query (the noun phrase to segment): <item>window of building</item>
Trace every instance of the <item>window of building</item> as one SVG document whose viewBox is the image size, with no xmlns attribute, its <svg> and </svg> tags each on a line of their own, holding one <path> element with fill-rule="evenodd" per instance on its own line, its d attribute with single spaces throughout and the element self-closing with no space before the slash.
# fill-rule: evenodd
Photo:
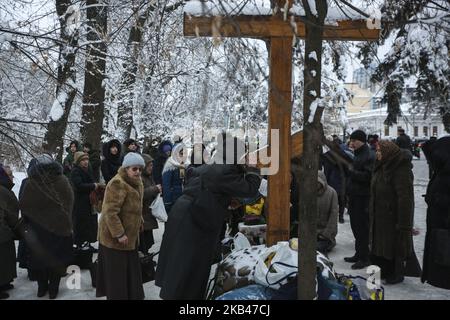
<svg viewBox="0 0 450 320">
<path fill-rule="evenodd" d="M 437 138 L 438 134 L 438 127 L 437 126 L 433 126 L 433 136 L 436 136 Z"/>
<path fill-rule="evenodd" d="M 426 137 L 428 137 L 428 128 L 429 127 L 425 126 L 423 128 L 423 135 Z"/>
<path fill-rule="evenodd" d="M 389 131 L 390 127 L 386 125 L 385 124 L 384 136 L 390 136 L 390 131 L 389 133 L 390 129 Z"/>
<path fill-rule="evenodd" d="M 418 126 L 414 126 L 414 137 L 417 137 L 419 134 L 419 127 Z"/>
</svg>

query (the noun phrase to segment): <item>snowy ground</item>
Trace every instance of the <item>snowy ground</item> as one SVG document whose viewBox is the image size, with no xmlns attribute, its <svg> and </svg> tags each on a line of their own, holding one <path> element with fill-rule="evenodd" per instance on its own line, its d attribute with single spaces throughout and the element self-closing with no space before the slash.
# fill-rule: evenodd
<svg viewBox="0 0 450 320">
<path fill-rule="evenodd" d="M 385 298 L 389 300 L 415 300 L 419 299 L 424 300 L 450 300 L 450 290 L 439 289 L 426 284 L 422 284 L 418 278 L 405 278 L 404 283 L 395 285 L 384 285 L 385 291 Z M 428 168 L 423 156 L 421 160 L 414 160 L 415 186 L 415 199 L 416 203 L 415 220 L 416 228 L 420 230 L 420 234 L 414 238 L 415 249 L 420 262 L 422 262 L 424 244 L 425 230 L 426 206 L 422 196 L 425 192 L 428 181 Z M 338 273 L 367 276 L 365 270 L 356 271 L 350 269 L 350 264 L 343 261 L 344 257 L 353 255 L 354 251 L 354 239 L 350 227 L 348 215 L 345 215 L 346 223 L 339 226 L 339 230 L 337 238 L 337 246 L 329 256 L 334 263 L 335 269 Z M 68 289 L 66 282 L 67 279 L 62 279 L 58 299 L 83 300 L 91 300 L 95 299 L 95 291 L 90 284 L 90 275 L 88 271 L 83 270 L 81 273 L 81 289 Z M 48 299 L 48 297 L 40 298 L 36 298 L 37 288 L 37 283 L 28 281 L 26 271 L 22 269 L 18 269 L 18 276 L 14 283 L 15 288 L 9 292 L 11 299 L 23 300 L 38 299 Z M 144 284 L 146 299 L 151 300 L 159 300 L 159 288 L 154 285 L 154 281 Z M 160 223 L 160 228 L 156 231 L 155 236 L 156 243 L 151 251 L 158 251 L 164 227 Z M 21 174 L 16 174 L 17 178 L 22 178 Z"/>
</svg>

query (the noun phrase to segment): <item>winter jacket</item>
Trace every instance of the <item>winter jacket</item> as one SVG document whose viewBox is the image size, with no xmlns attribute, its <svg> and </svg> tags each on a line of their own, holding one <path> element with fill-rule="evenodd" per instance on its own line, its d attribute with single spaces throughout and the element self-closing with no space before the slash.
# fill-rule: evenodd
<svg viewBox="0 0 450 320">
<path fill-rule="evenodd" d="M 157 220 L 153 217 L 152 212 L 150 206 L 153 201 L 159 193 L 159 190 L 156 185 L 152 176 L 147 174 L 145 168 L 142 175 L 142 179 L 144 188 L 143 203 L 143 213 L 142 211 L 144 222 L 144 230 L 150 230 L 157 229 L 158 225 Z M 146 166 L 154 160 L 150 156 L 146 154 L 141 154 L 144 159 Z"/>
<path fill-rule="evenodd" d="M 16 257 L 15 244 L 14 240 L 16 236 L 13 231 L 18 221 L 19 210 L 17 198 L 11 190 L 13 184 L 4 171 L 4 170 L 0 165 L 0 262 L 0 286 L 10 283 L 13 279 L 17 277 L 16 266 Z"/>
<path fill-rule="evenodd" d="M 155 284 L 161 287 L 160 296 L 164 299 L 203 299 L 210 273 L 210 268 L 215 256 L 223 224 L 228 212 L 227 208 L 233 198 L 249 198 L 257 195 L 260 183 L 260 175 L 244 171 L 241 166 L 213 164 L 211 165 L 204 165 L 194 169 L 195 173 L 184 189 L 183 194 L 174 205 L 166 224 L 159 257 Z"/>
<path fill-rule="evenodd" d="M 72 153 L 70 149 L 70 145 L 75 144 L 76 146 L 77 151 L 82 151 L 82 149 L 80 144 L 78 141 L 74 140 L 75 141 L 72 141 L 66 149 L 67 155 L 64 159 L 63 161 L 63 165 L 64 171 L 63 170 L 64 176 L 65 174 L 67 178 L 70 178 L 70 173 L 73 168 L 74 164 L 74 153 Z"/>
<path fill-rule="evenodd" d="M 98 150 L 91 150 L 88 152 L 89 158 L 89 166 L 91 167 L 93 176 L 95 182 L 99 182 L 100 180 L 100 172 L 101 164 L 100 151 Z"/>
<path fill-rule="evenodd" d="M 437 263 L 435 257 L 437 250 L 444 245 L 436 241 L 433 237 L 433 233 L 438 229 L 447 229 L 450 233 L 450 137 L 444 137 L 434 142 L 427 152 L 427 158 L 431 161 L 434 171 L 432 178 L 428 185 L 425 200 L 428 206 L 427 211 L 427 230 L 425 240 L 425 246 L 423 260 L 423 267 L 422 282 L 426 282 L 434 286 L 446 289 L 450 289 L 450 266 Z"/>
<path fill-rule="evenodd" d="M 97 215 L 93 214 L 92 207 L 90 200 L 90 194 L 95 188 L 95 183 L 90 168 L 85 170 L 79 166 L 75 166 L 71 173 L 71 180 L 75 197 L 74 205 L 72 217 L 74 233 L 74 241 L 78 246 L 86 242 L 92 243 L 97 241 L 97 230 L 98 226 L 97 221 Z"/>
<path fill-rule="evenodd" d="M 350 177 L 348 180 L 347 194 L 350 196 L 370 196 L 370 185 L 372 172 L 375 159 L 375 155 L 373 151 L 369 147 L 366 143 L 358 149 L 354 151 L 353 167 L 349 169 L 349 173 Z"/>
<path fill-rule="evenodd" d="M 166 162 L 169 157 L 166 153 L 163 152 L 163 148 L 165 145 L 169 145 L 172 149 L 174 147 L 173 146 L 171 142 L 167 140 L 165 140 L 160 143 L 158 147 L 158 155 L 155 157 L 154 162 L 153 173 L 153 177 L 155 181 L 156 184 L 161 184 L 162 186 L 162 174 L 164 166 Z"/>
<path fill-rule="evenodd" d="M 377 161 L 375 165 L 374 171 L 371 183 L 371 195 L 369 208 L 370 224 L 370 233 L 371 251 L 372 255 L 392 261 L 397 261 L 417 264 L 414 251 L 412 233 L 414 213 L 414 193 L 412 165 L 412 157 L 411 153 L 404 149 L 400 149 L 393 155 L 384 161 Z M 419 266 L 405 265 L 406 269 L 402 271 L 403 275 L 410 276 L 419 276 L 418 272 L 414 274 L 406 272 L 409 270 L 418 270 Z"/>
<path fill-rule="evenodd" d="M 26 234 L 25 232 L 24 239 L 30 255 L 27 265 L 30 269 L 64 268 L 72 262 L 72 223 L 71 219 L 74 202 L 74 196 L 72 188 L 68 179 L 63 174 L 63 170 L 60 164 L 55 162 L 43 164 L 31 164 L 28 170 L 29 176 L 23 187 L 21 197 L 19 201 L 22 217 L 24 217 Z"/>
<path fill-rule="evenodd" d="M 140 229 L 143 224 L 142 210 L 143 204 L 143 184 L 141 179 L 135 180 L 128 177 L 125 170 L 122 166 L 116 175 L 108 184 L 106 188 L 99 225 L 99 231 L 98 238 L 101 245 L 112 249 L 132 251 L 136 249 Z M 118 239 L 125 235 L 128 237 L 128 245 L 123 245 L 118 242 Z"/>
<path fill-rule="evenodd" d="M 169 213 L 171 208 L 177 199 L 181 196 L 183 187 L 183 183 L 185 174 L 185 170 L 184 166 L 180 164 L 171 156 L 167 161 L 164 167 L 162 175 L 162 184 L 163 198 L 167 213 L 168 211 Z"/>
<path fill-rule="evenodd" d="M 331 187 L 327 183 L 326 177 L 323 172 L 319 172 L 318 181 L 321 187 L 318 192 L 318 207 L 317 230 L 317 234 L 319 238 L 322 238 L 330 241 L 332 245 L 329 249 L 330 249 L 336 245 L 336 241 L 338 217 L 339 210 L 338 201 L 338 197 L 336 191 Z"/>
<path fill-rule="evenodd" d="M 121 145 L 119 141 L 115 139 L 103 144 L 103 148 L 102 152 L 104 157 L 101 164 L 101 171 L 106 184 L 116 175 L 121 165 Z M 110 148 L 114 145 L 118 148 L 118 153 L 115 155 L 111 155 Z"/>
<path fill-rule="evenodd" d="M 401 134 L 397 137 L 396 142 L 396 143 L 401 149 L 405 149 L 411 151 L 412 151 L 412 145 L 411 140 L 409 136 L 405 134 Z"/>
</svg>

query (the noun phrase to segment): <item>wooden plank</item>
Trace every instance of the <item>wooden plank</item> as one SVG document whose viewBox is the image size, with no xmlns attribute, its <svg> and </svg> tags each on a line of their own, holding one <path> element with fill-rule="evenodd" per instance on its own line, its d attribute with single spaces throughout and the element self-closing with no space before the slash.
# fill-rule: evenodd
<svg viewBox="0 0 450 320">
<path fill-rule="evenodd" d="M 230 16 L 224 17 L 220 16 L 208 17 L 203 17 L 191 16 L 185 13 L 184 18 L 184 35 L 195 37 L 202 36 L 215 37 L 245 37 L 262 39 L 266 38 L 281 37 L 290 37 L 294 36 L 294 30 L 290 21 L 285 21 L 278 16 Z M 375 41 L 379 39 L 380 29 L 368 29 L 366 20 L 349 20 L 347 21 L 339 21 L 337 26 L 325 26 L 324 35 L 324 40 L 366 41 Z M 295 23 L 297 27 L 296 36 L 304 39 L 306 35 L 305 26 L 300 17 L 295 17 Z"/>
<path fill-rule="evenodd" d="M 291 136 L 291 159 L 295 157 L 298 157 L 302 155 L 303 151 L 303 133 L 304 132 L 300 131 L 293 134 Z M 252 157 L 256 157 L 258 160 L 257 167 L 260 168 L 268 167 L 271 164 L 263 164 L 259 161 L 261 158 L 259 154 L 261 153 L 265 155 L 268 154 L 266 150 L 269 146 L 266 146 L 259 149 L 259 150 L 252 153 Z M 254 153 L 257 153 L 257 155 L 253 156 Z"/>
<path fill-rule="evenodd" d="M 289 239 L 290 210 L 290 169 L 291 135 L 292 83 L 292 42 L 291 38 L 271 38 L 270 43 L 270 78 L 269 82 L 270 86 L 269 91 L 269 133 L 271 129 L 279 129 L 279 135 L 278 147 L 279 153 L 279 168 L 277 174 L 268 176 L 267 221 L 268 228 L 266 241 L 269 246 L 275 244 L 279 241 L 284 241 Z M 273 143 L 276 149 L 276 141 L 270 141 L 270 133 L 269 135 L 269 146 Z"/>
</svg>

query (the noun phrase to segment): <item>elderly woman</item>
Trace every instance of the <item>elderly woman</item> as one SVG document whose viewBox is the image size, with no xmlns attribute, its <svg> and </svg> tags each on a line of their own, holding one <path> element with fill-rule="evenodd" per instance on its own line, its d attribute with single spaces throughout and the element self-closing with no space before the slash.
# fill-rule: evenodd
<svg viewBox="0 0 450 320">
<path fill-rule="evenodd" d="M 393 284 L 402 282 L 405 276 L 420 276 L 420 267 L 414 252 L 412 236 L 414 209 L 414 192 L 413 187 L 412 156 L 410 152 L 399 148 L 395 143 L 383 140 L 377 145 L 376 154 L 377 158 L 371 183 L 371 198 L 370 207 L 371 229 L 371 262 L 381 268 L 381 278 L 386 279 L 386 283 Z"/>
<path fill-rule="evenodd" d="M 73 261 L 72 250 L 72 223 L 71 219 L 74 200 L 74 195 L 69 181 L 63 174 L 63 167 L 51 158 L 51 156 L 45 154 L 31 160 L 27 173 L 29 177 L 23 184 L 22 192 L 19 202 L 21 213 L 24 219 L 26 232 L 23 234 L 29 253 L 28 269 L 36 276 L 38 283 L 37 297 L 43 297 L 48 291 L 50 299 L 55 299 L 58 293 L 60 280 L 66 273 L 66 267 Z"/>
<path fill-rule="evenodd" d="M 106 188 L 101 217 L 99 223 L 99 245 L 97 287 L 96 297 L 106 296 L 108 300 L 140 300 L 144 298 L 141 270 L 138 254 L 138 236 L 143 227 L 142 211 L 144 190 L 141 175 L 146 163 L 140 154 L 131 152 L 126 155 L 118 172 L 108 184 Z"/>
</svg>

